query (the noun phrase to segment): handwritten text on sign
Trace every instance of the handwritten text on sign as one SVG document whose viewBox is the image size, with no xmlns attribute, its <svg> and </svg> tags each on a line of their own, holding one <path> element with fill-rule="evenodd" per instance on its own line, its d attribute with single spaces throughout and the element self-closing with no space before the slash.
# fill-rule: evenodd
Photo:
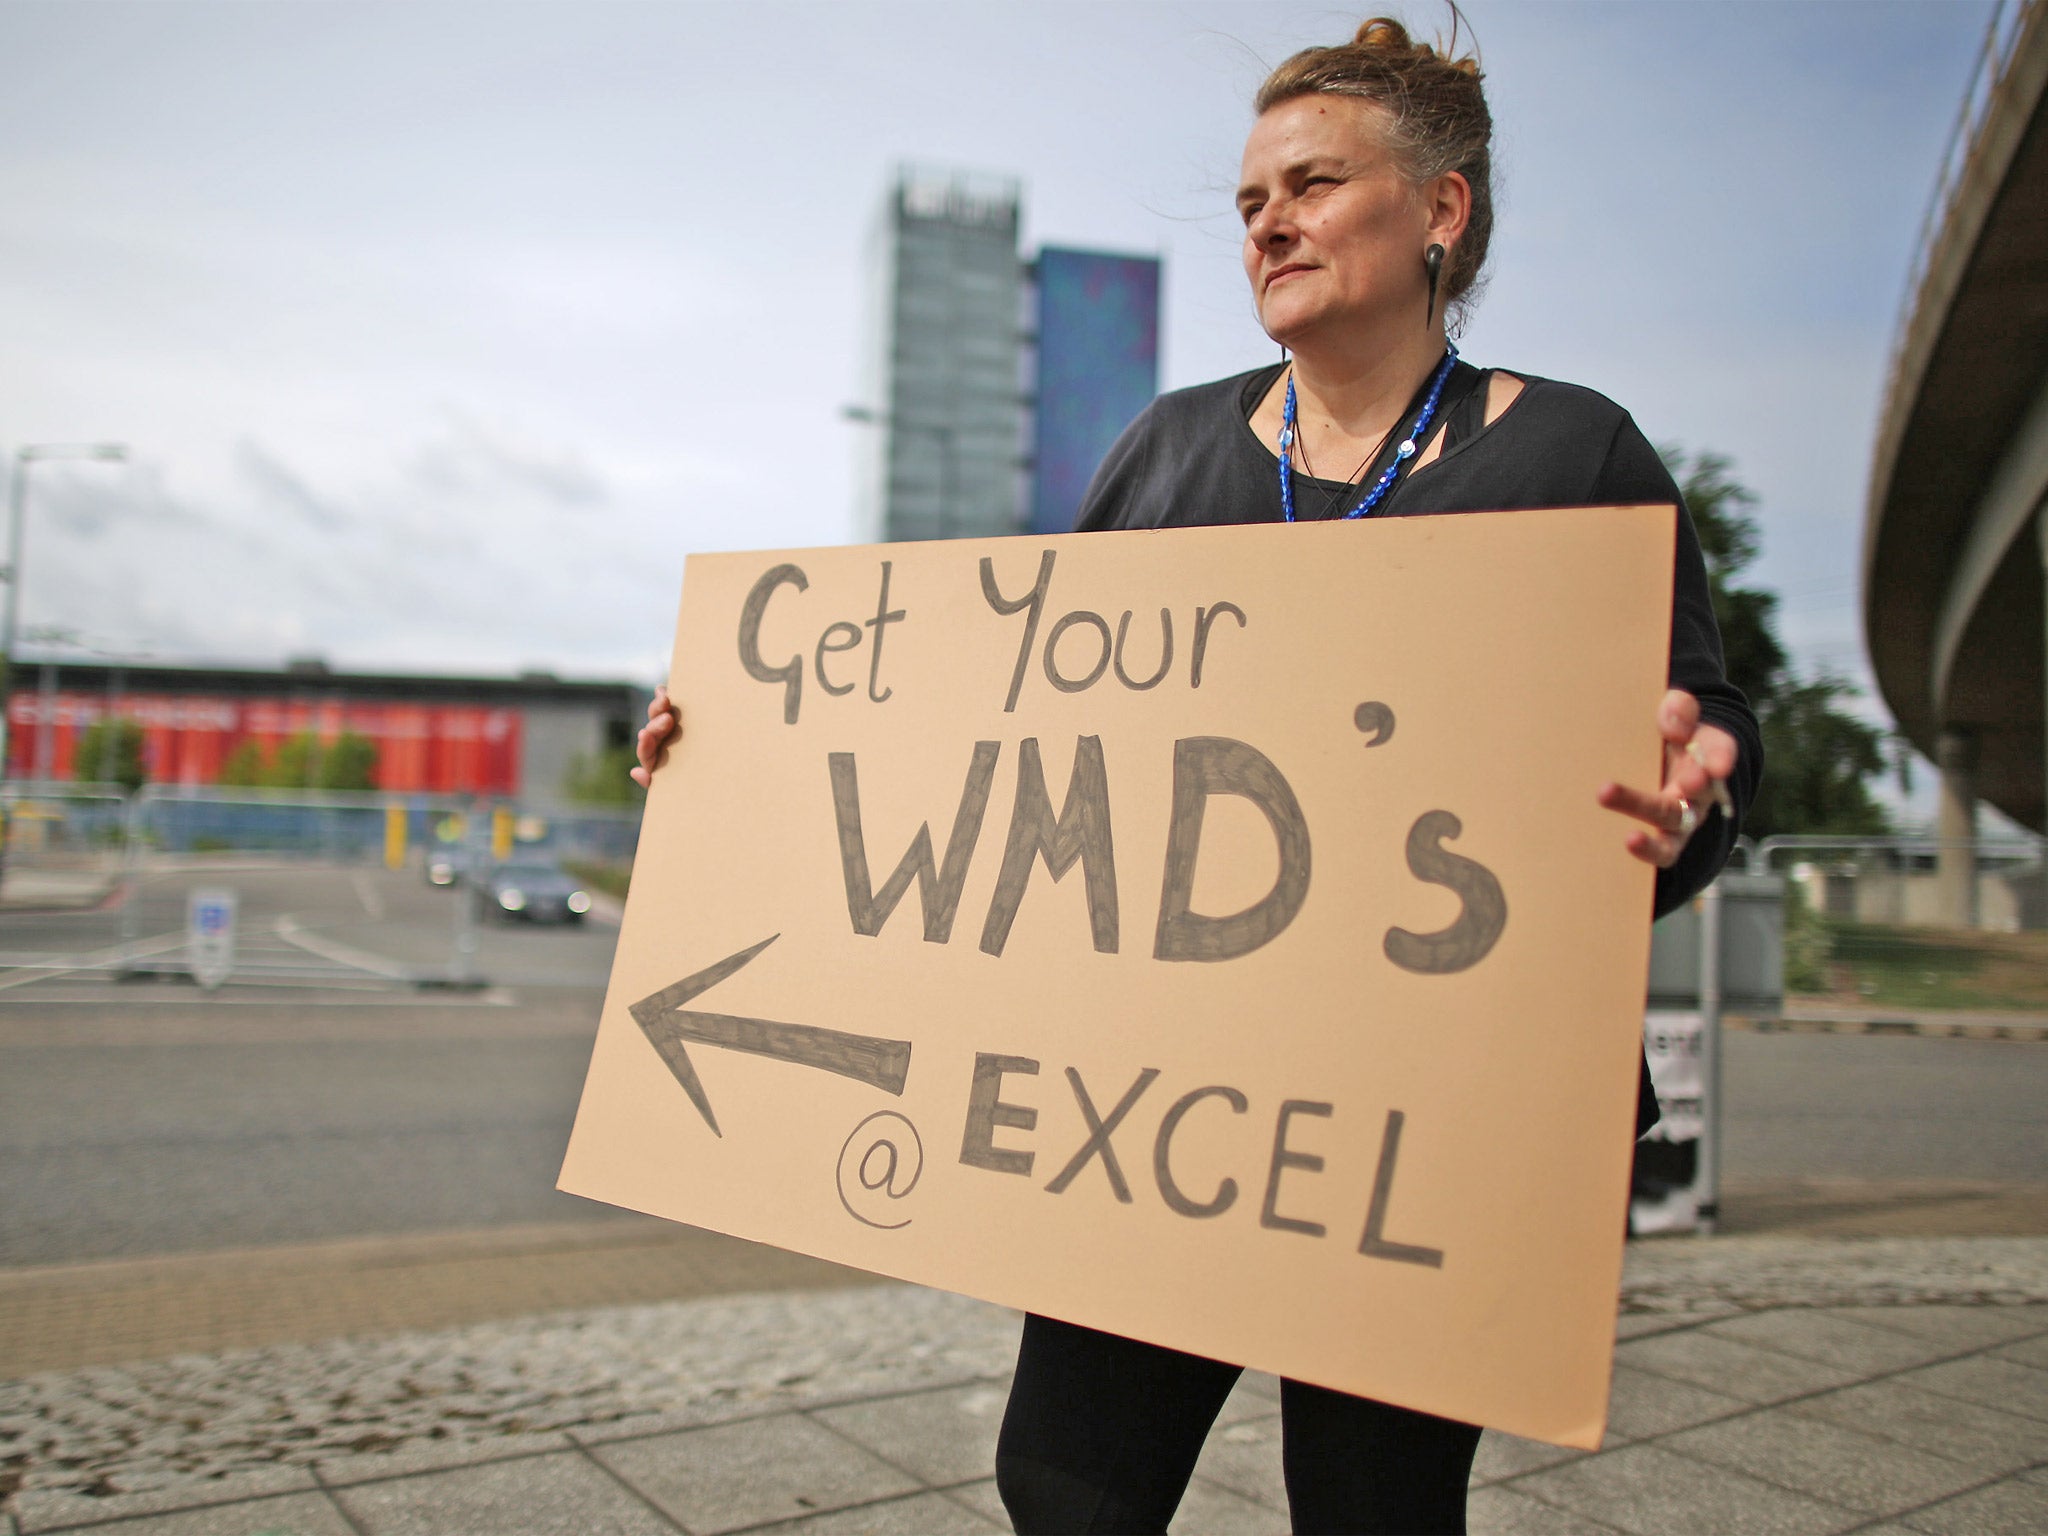
<svg viewBox="0 0 2048 1536">
<path fill-rule="evenodd" d="M 1603 1415 L 1647 937 L 1648 881 L 1593 789 L 1656 771 L 1650 709 L 1663 684 L 1672 520 L 1669 509 L 1593 509 L 1291 528 L 1252 528 L 697 557 L 687 575 L 671 685 L 687 731 L 651 793 L 633 889 L 563 1187 L 635 1208 L 1447 1414 L 1585 1444 Z"/>
</svg>

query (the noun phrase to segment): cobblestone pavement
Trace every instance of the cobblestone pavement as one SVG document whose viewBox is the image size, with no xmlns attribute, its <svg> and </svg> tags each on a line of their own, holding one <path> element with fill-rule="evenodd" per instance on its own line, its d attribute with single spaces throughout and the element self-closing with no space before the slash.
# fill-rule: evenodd
<svg viewBox="0 0 2048 1536">
<path fill-rule="evenodd" d="M 892 1284 L 581 1310 L 381 1338 L 270 1346 L 33 1375 L 0 1385 L 0 1477 L 15 1488 L 0 1533 L 95 1529 L 132 1536 L 356 1536 L 524 1533 L 965 1532 L 1006 1528 L 991 1478 L 993 1445 L 1018 1324 L 1015 1314 L 937 1292 Z M 2048 1238 L 1834 1240 L 1740 1237 L 1641 1243 L 1630 1247 L 1607 1446 L 1592 1456 L 1489 1433 L 1474 1471 L 1475 1532 L 2038 1532 L 2048 1528 Z M 1285 1531 L 1275 1382 L 1248 1375 L 1212 1433 L 1175 1531 Z"/>
</svg>

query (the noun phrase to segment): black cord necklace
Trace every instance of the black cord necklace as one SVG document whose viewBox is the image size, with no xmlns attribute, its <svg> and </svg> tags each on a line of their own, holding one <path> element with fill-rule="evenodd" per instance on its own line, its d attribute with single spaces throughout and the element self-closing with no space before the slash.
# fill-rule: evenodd
<svg viewBox="0 0 2048 1536">
<path fill-rule="evenodd" d="M 1427 394 L 1407 436 L 1401 441 L 1397 455 L 1356 507 L 1342 515 L 1348 520 L 1370 515 L 1389 492 L 1405 464 L 1416 455 L 1432 425 L 1444 388 L 1459 354 L 1454 344 L 1447 343 L 1443 358 L 1425 384 Z M 1294 377 L 1290 365 L 1278 447 L 1278 465 L 1283 517 L 1288 522 L 1296 521 L 1292 482 L 1292 457 L 1297 438 L 1297 401 Z"/>
<path fill-rule="evenodd" d="M 1341 501 L 1348 500 L 1348 492 L 1362 477 L 1368 468 L 1380 458 L 1393 434 L 1400 424 L 1402 418 L 1397 418 L 1371 451 L 1335 490 L 1327 488 L 1328 482 L 1318 482 L 1324 485 L 1323 502 L 1319 516 L 1323 520 L 1330 519 L 1333 510 Z M 1305 436 L 1297 435 L 1294 447 L 1300 458 L 1302 471 L 1313 480 L 1317 478 L 1306 448 Z M 1288 376 L 1290 387 L 1293 381 L 1291 364 Z"/>
</svg>

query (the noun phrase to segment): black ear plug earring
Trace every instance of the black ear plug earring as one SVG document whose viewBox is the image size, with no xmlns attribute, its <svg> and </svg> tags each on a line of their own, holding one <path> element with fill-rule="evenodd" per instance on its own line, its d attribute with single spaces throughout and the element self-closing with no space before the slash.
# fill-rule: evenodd
<svg viewBox="0 0 2048 1536">
<path fill-rule="evenodd" d="M 1446 253 L 1445 246 L 1434 242 L 1425 250 L 1424 259 L 1429 281 L 1428 308 L 1425 321 L 1427 329 L 1434 321 L 1437 294 L 1441 270 Z"/>
</svg>

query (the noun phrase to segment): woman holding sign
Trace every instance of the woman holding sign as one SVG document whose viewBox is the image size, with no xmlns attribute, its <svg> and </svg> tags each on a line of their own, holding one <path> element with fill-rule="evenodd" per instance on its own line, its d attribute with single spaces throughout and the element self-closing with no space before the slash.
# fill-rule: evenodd
<svg viewBox="0 0 2048 1536">
<path fill-rule="evenodd" d="M 1657 867 L 1656 912 L 1672 910 L 1713 879 L 1728 855 L 1759 776 L 1761 749 L 1754 715 L 1726 679 L 1701 550 L 1669 471 L 1624 410 L 1586 388 L 1463 363 L 1447 334 L 1483 270 L 1492 224 L 1489 115 L 1476 62 L 1412 42 L 1401 24 L 1375 18 L 1348 44 L 1306 50 L 1283 63 L 1259 90 L 1238 193 L 1245 268 L 1262 327 L 1292 356 L 1251 373 L 1162 396 L 1124 433 L 1099 470 L 1077 522 L 1083 531 L 1668 502 L 1680 506 L 1668 691 L 1654 717 L 1665 746 L 1659 786 L 1601 785 L 1598 802 L 1630 819 L 1627 850 Z M 1028 1319 L 998 1456 L 1000 1491 L 1019 1532 L 1163 1532 L 1178 1505 L 1209 1429 L 1240 1373 L 1233 1366 L 1034 1315 Z M 1459 1532 L 1480 1428 L 1290 1380 L 1282 1386 L 1286 1478 L 1296 1531 Z M 633 776 L 645 785 L 676 725 L 665 691 L 652 705 Z"/>
</svg>

